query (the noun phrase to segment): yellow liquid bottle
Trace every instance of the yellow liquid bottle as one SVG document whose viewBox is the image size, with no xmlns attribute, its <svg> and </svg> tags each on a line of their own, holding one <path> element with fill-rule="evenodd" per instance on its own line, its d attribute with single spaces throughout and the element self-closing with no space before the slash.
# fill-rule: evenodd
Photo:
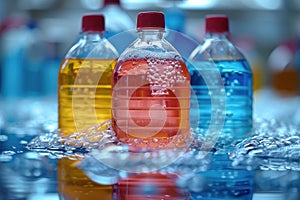
<svg viewBox="0 0 300 200">
<path fill-rule="evenodd" d="M 104 25 L 104 19 L 103 15 L 87 15 L 82 18 L 82 32 L 78 40 L 69 51 L 62 62 L 59 73 L 58 98 L 59 128 L 60 136 L 65 137 L 74 132 L 83 130 L 91 126 L 111 119 L 111 80 L 112 72 L 118 56 L 117 52 L 113 46 L 103 37 Z M 112 199 L 113 185 L 101 185 L 90 180 L 81 169 L 77 167 L 77 163 L 81 160 L 71 160 L 67 158 L 59 159 L 57 172 L 58 178 L 58 190 L 60 195 L 60 199 L 69 200 L 77 199 L 78 200 L 96 200 L 100 199 L 107 200 Z"/>
<path fill-rule="evenodd" d="M 63 60 L 59 75 L 59 126 L 61 135 L 65 137 L 69 135 L 70 133 L 83 130 L 91 126 L 105 121 L 111 119 L 111 82 L 112 70 L 116 62 L 116 59 L 100 59 L 88 58 L 84 59 L 78 58 L 71 58 Z"/>
</svg>

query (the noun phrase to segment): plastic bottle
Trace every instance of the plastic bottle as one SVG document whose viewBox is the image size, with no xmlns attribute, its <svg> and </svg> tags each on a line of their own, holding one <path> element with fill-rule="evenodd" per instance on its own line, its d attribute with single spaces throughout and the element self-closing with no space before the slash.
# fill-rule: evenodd
<svg viewBox="0 0 300 200">
<path fill-rule="evenodd" d="M 113 77 L 113 82 L 112 127 L 121 142 L 127 144 L 135 150 L 143 150 L 160 149 L 165 147 L 174 145 L 175 136 L 186 136 L 189 130 L 189 115 L 190 77 L 186 66 L 178 52 L 163 37 L 165 27 L 164 14 L 159 12 L 140 12 L 137 18 L 137 27 L 138 37 L 120 56 L 115 67 Z"/>
<path fill-rule="evenodd" d="M 78 40 L 69 51 L 62 62 L 59 74 L 59 85 L 58 89 L 59 105 L 59 121 L 60 135 L 66 137 L 71 133 L 85 128 L 97 123 L 111 119 L 111 82 L 112 70 L 115 64 L 118 55 L 114 47 L 103 37 L 104 33 L 104 15 L 87 15 L 82 17 L 82 31 Z M 63 158 L 58 161 L 58 167 L 57 171 L 58 179 L 58 190 L 60 194 L 60 199 L 77 199 L 81 200 L 86 199 L 112 199 L 113 185 L 101 185 L 94 182 L 88 178 L 82 170 L 78 168 L 76 164 L 79 161 Z"/>
<path fill-rule="evenodd" d="M 42 86 L 43 80 L 42 78 L 43 62 L 45 58 L 45 45 L 42 39 L 42 35 L 40 29 L 37 25 L 36 21 L 31 20 L 27 23 L 26 28 L 30 31 L 31 37 L 27 39 L 28 45 L 24 52 L 24 58 L 23 65 L 24 65 L 22 73 L 24 78 L 23 77 L 22 89 L 24 93 L 24 96 L 29 97 L 35 97 L 42 96 Z M 56 70 L 56 78 L 57 76 L 57 68 Z"/>
<path fill-rule="evenodd" d="M 103 5 L 103 7 L 101 11 L 105 17 L 106 23 L 107 25 L 105 35 L 107 38 L 119 33 L 123 31 L 126 31 L 134 28 L 134 23 L 127 13 L 122 8 L 120 2 L 120 0 L 104 0 Z"/>
<path fill-rule="evenodd" d="M 199 107 L 199 110 L 191 110 L 191 116 L 195 115 L 195 112 L 200 114 L 198 124 L 199 132 L 203 131 L 206 132 L 210 125 L 214 125 L 211 120 L 213 115 L 210 91 L 207 82 L 201 74 L 205 73 L 209 74 L 209 72 L 212 68 L 216 68 L 221 77 L 221 81 L 225 90 L 224 94 L 226 103 L 225 116 L 224 125 L 220 136 L 222 140 L 226 140 L 232 142 L 239 139 L 243 139 L 252 129 L 252 98 L 253 94 L 252 89 L 252 72 L 247 61 L 241 52 L 234 46 L 230 40 L 229 29 L 229 21 L 227 16 L 219 15 L 211 15 L 206 17 L 206 35 L 203 44 L 199 45 L 191 54 L 189 58 L 191 65 L 189 65 L 189 69 L 191 76 L 191 85 L 193 90 L 196 94 Z M 212 88 L 215 89 L 222 89 L 221 88 Z"/>
<path fill-rule="evenodd" d="M 23 84 L 24 79 L 28 78 L 23 76 L 25 54 L 33 38 L 33 34 L 26 26 L 28 19 L 24 15 L 18 16 L 10 16 L 2 22 L 1 27 L 1 37 L 0 48 L 2 49 L 1 56 L 1 75 L 0 79 L 1 93 L 1 97 L 4 99 L 16 99 L 24 97 Z"/>
<path fill-rule="evenodd" d="M 109 40 L 115 47 L 119 53 L 123 52 L 135 39 L 135 35 L 133 30 L 135 26 L 133 21 L 130 17 L 121 6 L 120 1 L 121 0 L 104 0 L 103 3 L 103 7 L 100 12 L 105 16 L 106 23 L 107 25 L 105 33 L 105 37 L 109 39 Z"/>
<path fill-rule="evenodd" d="M 112 70 L 115 65 L 118 54 L 114 47 L 103 37 L 104 33 L 104 15 L 87 15 L 82 18 L 82 32 L 77 43 L 72 46 L 62 62 L 59 73 L 59 84 L 58 88 L 59 104 L 59 127 L 63 136 L 65 136 L 75 131 L 84 129 L 90 126 L 111 119 L 111 82 Z"/>
<path fill-rule="evenodd" d="M 271 53 L 268 59 L 268 63 L 270 68 L 271 80 L 271 85 L 276 94 L 280 97 L 291 97 L 299 95 L 300 87 L 300 77 L 298 47 L 297 40 L 293 39 L 289 39 L 280 43 Z"/>
</svg>

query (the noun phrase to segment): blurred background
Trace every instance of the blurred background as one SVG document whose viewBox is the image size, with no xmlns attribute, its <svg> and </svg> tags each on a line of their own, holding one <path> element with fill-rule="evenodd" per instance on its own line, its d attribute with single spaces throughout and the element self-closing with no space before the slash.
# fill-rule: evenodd
<svg viewBox="0 0 300 200">
<path fill-rule="evenodd" d="M 195 47 L 195 43 L 200 44 L 204 37 L 204 19 L 207 14 L 227 14 L 230 20 L 231 38 L 244 54 L 248 60 L 252 68 L 254 76 L 254 109 L 257 121 L 264 115 L 272 117 L 266 119 L 280 119 L 277 121 L 296 124 L 296 130 L 300 130 L 300 0 L 118 0 L 0 0 L 0 169 L 0 200 L 11 195 L 20 197 L 12 199 L 25 199 L 26 195 L 38 195 L 28 199 L 58 199 L 56 173 L 56 160 L 51 157 L 40 157 L 33 152 L 23 153 L 27 144 L 34 136 L 44 133 L 53 133 L 57 128 L 57 80 L 59 68 L 65 54 L 76 40 L 81 27 L 81 17 L 88 13 L 103 13 L 106 18 L 106 36 L 110 37 L 118 33 L 135 28 L 135 22 L 138 12 L 152 10 L 165 12 L 167 28 L 183 33 L 185 37 L 179 37 L 179 41 L 173 38 L 176 46 L 186 60 L 189 51 Z M 299 199 L 299 196 L 286 198 L 286 196 L 299 195 L 299 179 L 300 175 L 283 171 L 276 173 L 272 171 L 265 171 L 257 175 L 254 193 L 273 192 L 272 196 L 262 196 L 252 199 Z M 277 120 L 265 126 L 272 131 L 280 133 L 281 126 L 276 126 Z M 116 40 L 118 47 L 124 48 L 130 42 L 122 39 Z M 275 160 L 275 165 L 280 167 L 280 162 Z M 297 147 L 295 155 L 299 155 Z M 279 192 L 283 190 L 286 195 Z M 290 130 L 283 128 L 281 131 Z M 276 198 L 277 194 L 282 196 Z"/>
<path fill-rule="evenodd" d="M 106 17 L 107 38 L 108 37 L 125 30 L 134 29 L 137 13 L 141 11 L 152 10 L 165 12 L 167 28 L 181 32 L 200 43 L 204 36 L 204 18 L 206 14 L 225 14 L 229 16 L 232 39 L 245 55 L 250 63 L 254 74 L 254 87 L 255 91 L 265 88 L 271 88 L 278 94 L 282 96 L 298 96 L 300 89 L 299 73 L 300 67 L 300 0 L 294 0 L 172 0 L 120 0 L 120 4 L 116 4 L 119 0 L 1 0 L 0 6 L 0 96 L 4 99 L 19 97 L 55 96 L 57 88 L 57 75 L 60 63 L 67 51 L 76 39 L 80 30 L 82 14 L 93 13 L 103 13 Z"/>
</svg>

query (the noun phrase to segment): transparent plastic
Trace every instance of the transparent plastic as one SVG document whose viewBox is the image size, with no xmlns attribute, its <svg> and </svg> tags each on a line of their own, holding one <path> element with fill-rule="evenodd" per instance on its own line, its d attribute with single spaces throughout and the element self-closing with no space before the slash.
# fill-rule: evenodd
<svg viewBox="0 0 300 200">
<path fill-rule="evenodd" d="M 199 110 L 191 110 L 191 115 L 199 115 L 199 120 L 197 125 L 199 133 L 205 133 L 210 125 L 214 126 L 211 122 L 212 111 L 211 96 L 209 88 L 202 74 L 207 74 L 214 68 L 218 68 L 223 84 L 225 91 L 224 92 L 226 104 L 224 125 L 222 131 L 221 137 L 226 138 L 227 141 L 233 141 L 245 138 L 247 134 L 251 133 L 252 127 L 252 100 L 253 96 L 252 87 L 252 71 L 247 61 L 243 55 L 234 45 L 229 39 L 229 35 L 228 32 L 220 33 L 210 33 L 208 32 L 202 45 L 199 45 L 192 53 L 189 58 L 189 69 L 191 76 L 191 85 L 193 90 L 197 96 L 196 100 L 199 106 Z"/>
<path fill-rule="evenodd" d="M 62 61 L 59 73 L 59 85 L 58 89 L 59 103 L 59 126 L 62 136 L 66 136 L 73 132 L 85 129 L 95 124 L 111 119 L 111 81 L 112 71 L 118 57 L 118 53 L 108 40 L 103 37 L 104 32 L 93 31 L 81 32 L 78 40 L 67 53 L 63 61 Z"/>
<path fill-rule="evenodd" d="M 174 136 L 178 136 L 182 137 L 189 132 L 189 117 L 190 77 L 186 66 L 178 52 L 163 37 L 164 30 L 146 30 L 142 29 L 138 31 L 138 37 L 120 56 L 116 65 L 113 76 L 113 99 L 112 110 L 113 114 L 112 123 L 112 127 L 120 141 L 127 144 L 133 148 L 150 150 L 153 149 L 161 149 L 167 146 L 179 145 L 173 143 Z"/>
<path fill-rule="evenodd" d="M 105 34 L 106 38 L 108 38 L 121 32 L 130 30 L 134 28 L 134 22 L 121 6 L 119 3 L 108 3 L 106 4 L 105 4 L 101 11 L 101 13 L 103 13 L 105 17 L 106 23 L 107 24 Z"/>
<path fill-rule="evenodd" d="M 62 138 L 66 138 L 73 133 L 87 128 L 91 126 L 111 119 L 111 83 L 112 71 L 115 65 L 118 54 L 114 47 L 104 37 L 104 31 L 92 31 L 88 30 L 81 33 L 77 41 L 70 49 L 65 56 L 61 64 L 59 72 L 58 99 L 59 133 Z M 105 199 L 111 199 L 113 188 L 111 185 L 101 185 L 96 183 L 89 179 L 83 171 L 77 167 L 77 161 L 65 158 L 58 160 L 57 174 L 58 180 L 58 190 L 60 194 L 60 199 L 99 199 L 100 196 Z M 92 26 L 84 24 L 82 28 L 99 28 L 99 26 Z"/>
</svg>

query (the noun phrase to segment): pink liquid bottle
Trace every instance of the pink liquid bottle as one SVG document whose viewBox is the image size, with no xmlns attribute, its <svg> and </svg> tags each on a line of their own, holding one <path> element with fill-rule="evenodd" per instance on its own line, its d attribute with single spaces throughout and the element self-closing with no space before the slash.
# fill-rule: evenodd
<svg viewBox="0 0 300 200">
<path fill-rule="evenodd" d="M 140 12 L 137 18 L 137 26 L 138 38 L 120 55 L 113 73 L 112 127 L 121 143 L 127 144 L 135 150 L 149 150 L 162 149 L 166 147 L 171 147 L 175 145 L 180 145 L 181 142 L 189 137 L 189 111 L 190 107 L 189 103 L 190 95 L 190 77 L 186 66 L 182 58 L 173 46 L 166 41 L 163 36 L 165 28 L 164 14 L 159 12 Z"/>
</svg>

